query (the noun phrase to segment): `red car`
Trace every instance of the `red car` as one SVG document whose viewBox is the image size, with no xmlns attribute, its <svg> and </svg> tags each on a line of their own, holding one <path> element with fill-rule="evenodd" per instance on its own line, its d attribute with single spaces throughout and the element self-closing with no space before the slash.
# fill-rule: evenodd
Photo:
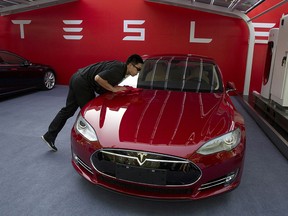
<svg viewBox="0 0 288 216">
<path fill-rule="evenodd" d="M 163 199 L 199 199 L 230 191 L 236 188 L 240 183 L 244 164 L 245 146 L 245 129 L 243 117 L 236 111 L 228 94 L 229 91 L 233 90 L 231 85 L 225 87 L 222 82 L 222 77 L 219 69 L 212 59 L 204 57 L 189 55 L 168 55 L 164 56 L 151 56 L 146 59 L 141 72 L 130 84 L 136 88 L 129 88 L 125 93 L 106 93 L 89 102 L 80 112 L 71 133 L 72 157 L 72 163 L 77 172 L 89 181 L 93 183 L 115 191 L 143 197 Z"/>
</svg>

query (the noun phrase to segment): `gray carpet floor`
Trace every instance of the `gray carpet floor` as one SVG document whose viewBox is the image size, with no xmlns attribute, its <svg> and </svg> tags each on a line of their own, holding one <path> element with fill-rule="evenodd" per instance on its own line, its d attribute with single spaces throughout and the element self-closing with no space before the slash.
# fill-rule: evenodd
<svg viewBox="0 0 288 216">
<path fill-rule="evenodd" d="M 216 197 L 195 201 L 162 201 L 142 199 L 112 192 L 96 186 L 90 183 L 76 173 L 71 164 L 70 137 L 70 130 L 77 116 L 70 118 L 55 142 L 58 149 L 56 153 L 49 151 L 47 145 L 43 143 L 40 137 L 47 129 L 48 125 L 60 108 L 64 105 L 68 87 L 59 85 L 51 91 L 37 91 L 0 101 L 0 145 L 1 149 L 0 166 L 0 216 L 44 216 L 99 215 L 103 216 L 122 215 L 143 215 L 156 216 L 182 215 L 205 216 L 211 215 L 224 216 L 282 216 L 287 215 L 288 203 L 288 162 L 262 131 L 237 100 L 233 99 L 236 106 L 245 118 L 247 131 L 247 147 L 245 167 L 241 184 L 236 190 Z"/>
</svg>

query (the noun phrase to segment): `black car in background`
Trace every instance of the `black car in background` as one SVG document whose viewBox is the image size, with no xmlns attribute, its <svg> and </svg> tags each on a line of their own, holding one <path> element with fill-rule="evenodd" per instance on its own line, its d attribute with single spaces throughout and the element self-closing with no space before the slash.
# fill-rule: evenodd
<svg viewBox="0 0 288 216">
<path fill-rule="evenodd" d="M 56 74 L 54 70 L 50 66 L 39 64 L 35 64 L 24 58 L 14 53 L 4 50 L 0 50 L 0 97 L 3 96 L 13 94 L 19 92 L 25 91 L 31 89 L 39 89 L 50 90 L 54 88 L 56 81 Z"/>
</svg>

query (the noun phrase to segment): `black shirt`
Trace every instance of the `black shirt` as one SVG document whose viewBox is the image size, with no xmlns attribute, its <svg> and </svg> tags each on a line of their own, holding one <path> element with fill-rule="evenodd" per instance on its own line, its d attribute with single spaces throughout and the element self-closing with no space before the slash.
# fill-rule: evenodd
<svg viewBox="0 0 288 216">
<path fill-rule="evenodd" d="M 98 75 L 103 79 L 107 81 L 110 85 L 115 86 L 119 84 L 124 78 L 126 74 L 127 68 L 126 64 L 122 62 L 116 61 L 105 61 L 90 65 L 86 67 L 79 69 L 78 73 L 80 73 L 83 78 L 88 81 L 96 93 L 101 94 L 107 92 L 107 90 L 100 86 L 95 80 L 95 76 Z"/>
</svg>

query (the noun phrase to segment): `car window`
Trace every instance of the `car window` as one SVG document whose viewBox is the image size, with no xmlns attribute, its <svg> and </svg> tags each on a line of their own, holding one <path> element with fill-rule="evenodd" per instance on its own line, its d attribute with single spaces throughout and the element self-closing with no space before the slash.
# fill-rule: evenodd
<svg viewBox="0 0 288 216">
<path fill-rule="evenodd" d="M 205 92 L 216 92 L 223 91 L 222 86 L 221 78 L 216 65 L 212 63 L 208 62 L 202 62 L 200 58 L 200 60 L 191 59 L 187 58 L 174 58 L 170 59 L 150 59 L 146 60 L 140 73 L 138 79 L 137 88 L 160 89 L 180 91 Z"/>
<path fill-rule="evenodd" d="M 0 52 L 0 63 L 3 64 L 23 64 L 25 60 L 25 59 L 19 57 L 5 52 Z"/>
<path fill-rule="evenodd" d="M 140 79 L 142 80 L 154 89 L 164 89 L 165 85 L 166 75 L 168 75 L 167 73 L 168 65 L 168 61 L 166 60 L 161 60 L 154 61 L 153 60 L 151 64 L 147 64 L 147 68 L 146 65 L 143 71 L 143 75 Z"/>
</svg>

